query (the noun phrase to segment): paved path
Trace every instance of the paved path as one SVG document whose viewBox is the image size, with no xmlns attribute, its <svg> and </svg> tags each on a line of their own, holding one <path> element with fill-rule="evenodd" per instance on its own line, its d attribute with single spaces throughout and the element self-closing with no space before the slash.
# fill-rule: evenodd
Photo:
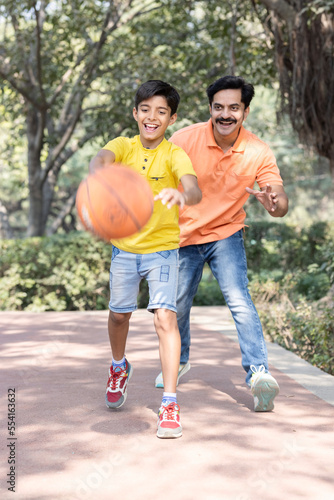
<svg viewBox="0 0 334 500">
<path fill-rule="evenodd" d="M 178 392 L 183 428 L 183 437 L 176 440 L 159 440 L 156 436 L 156 414 L 161 398 L 161 390 L 155 389 L 153 383 L 159 370 L 158 343 L 153 327 L 152 315 L 144 310 L 134 312 L 128 342 L 127 355 L 134 367 L 125 407 L 115 412 L 108 410 L 104 403 L 104 392 L 110 355 L 106 329 L 107 312 L 21 313 L 0 313 L 1 346 L 1 400 L 0 499 L 31 500 L 57 499 L 76 500 L 114 499 L 131 500 L 334 500 L 334 379 L 275 345 L 269 345 L 272 374 L 277 378 L 281 388 L 273 413 L 254 413 L 251 392 L 245 385 L 234 325 L 225 307 L 198 307 L 192 309 L 192 332 L 191 369 L 182 379 Z M 16 440 L 9 439 L 7 427 L 7 393 L 9 388 L 16 388 Z M 9 457 L 15 455 L 15 493 L 8 491 Z"/>
</svg>

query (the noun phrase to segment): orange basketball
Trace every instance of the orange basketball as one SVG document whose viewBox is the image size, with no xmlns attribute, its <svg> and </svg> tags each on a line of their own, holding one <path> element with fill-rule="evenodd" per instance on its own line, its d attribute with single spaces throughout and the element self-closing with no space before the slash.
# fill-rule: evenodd
<svg viewBox="0 0 334 500">
<path fill-rule="evenodd" d="M 85 228 L 94 234 L 105 240 L 117 239 L 129 236 L 139 231 L 149 220 L 153 211 L 153 195 L 147 180 L 128 167 L 120 164 L 113 164 L 113 166 L 99 169 L 89 175 L 80 183 L 76 197 L 76 206 L 78 214 Z"/>
</svg>

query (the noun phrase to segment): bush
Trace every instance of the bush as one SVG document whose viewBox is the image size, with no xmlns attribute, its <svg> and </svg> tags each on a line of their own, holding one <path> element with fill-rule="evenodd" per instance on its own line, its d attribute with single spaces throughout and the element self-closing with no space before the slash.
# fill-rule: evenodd
<svg viewBox="0 0 334 500">
<path fill-rule="evenodd" d="M 330 245 L 333 250 L 334 240 L 333 230 L 329 223 L 321 222 L 316 223 L 307 228 L 300 228 L 287 225 L 283 223 L 271 222 L 259 222 L 246 229 L 245 234 L 245 245 L 249 267 L 251 269 L 266 269 L 270 270 L 277 267 L 281 269 L 290 270 L 300 269 L 305 270 L 311 265 L 315 263 L 322 265 L 324 256 L 323 253 L 325 248 Z"/>
<path fill-rule="evenodd" d="M 271 341 L 275 342 L 298 355 L 307 361 L 334 376 L 334 314 L 333 307 L 327 307 L 317 303 L 309 303 L 301 298 L 296 308 L 286 296 L 280 303 L 268 304 L 259 308 L 259 315 L 266 335 Z"/>
<path fill-rule="evenodd" d="M 285 255 L 282 251 L 283 246 L 288 242 L 294 241 L 296 238 L 296 233 L 295 228 L 279 223 L 264 222 L 255 222 L 245 230 L 244 239 L 248 263 L 250 269 L 271 269 L 282 266 L 282 260 L 285 259 Z"/>
<path fill-rule="evenodd" d="M 313 264 L 308 267 L 307 272 L 303 272 L 299 273 L 298 279 L 295 288 L 298 293 L 306 298 L 311 301 L 318 300 L 326 295 L 330 288 L 330 280 L 328 275 L 320 270 L 318 264 Z"/>
<path fill-rule="evenodd" d="M 107 309 L 109 297 L 109 267 L 111 252 L 111 246 L 93 238 L 87 233 L 73 233 L 69 235 L 57 235 L 46 238 L 30 238 L 23 240 L 8 240 L 0 242 L 0 305 L 1 310 L 49 311 Z"/>
</svg>

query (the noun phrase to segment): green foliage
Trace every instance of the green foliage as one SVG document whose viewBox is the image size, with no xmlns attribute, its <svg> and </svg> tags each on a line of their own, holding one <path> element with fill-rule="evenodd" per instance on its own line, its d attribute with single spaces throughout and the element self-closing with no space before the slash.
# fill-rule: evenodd
<svg viewBox="0 0 334 500">
<path fill-rule="evenodd" d="M 1 310 L 55 311 L 70 310 L 87 310 L 104 309 L 108 308 L 109 293 L 108 289 L 109 269 L 111 246 L 92 238 L 88 233 L 73 233 L 67 237 L 59 235 L 47 238 L 31 238 L 23 240 L 9 240 L 0 242 L 0 298 Z"/>
<path fill-rule="evenodd" d="M 318 264 L 313 264 L 308 267 L 307 273 L 300 273 L 298 279 L 295 289 L 296 292 L 304 296 L 309 300 L 313 301 L 318 300 L 326 295 L 330 288 L 330 281 L 329 276 L 325 273 L 320 271 Z"/>
<path fill-rule="evenodd" d="M 287 271 L 294 271 L 298 270 L 307 272 L 315 275 L 324 270 L 324 258 L 326 259 L 328 270 L 331 266 L 331 258 L 330 254 L 333 247 L 334 234 L 330 223 L 322 222 L 313 223 L 308 227 L 297 227 L 282 223 L 275 223 L 265 221 L 261 222 L 253 222 L 251 226 L 246 229 L 245 236 L 245 245 L 248 260 L 250 264 L 251 272 L 258 268 L 265 269 L 271 269 L 278 267 Z"/>
<path fill-rule="evenodd" d="M 81 179 L 87 174 L 89 160 L 106 142 L 117 135 L 132 135 L 138 132 L 132 116 L 133 96 L 139 84 L 148 79 L 159 78 L 170 82 L 177 87 L 181 95 L 178 121 L 168 132 L 197 121 L 207 120 L 209 115 L 205 89 L 213 80 L 232 71 L 243 76 L 255 85 L 256 92 L 246 126 L 270 144 L 275 154 L 289 193 L 294 202 L 286 219 L 293 222 L 318 217 L 329 218 L 334 211 L 334 205 L 327 176 L 328 164 L 308 155 L 293 133 L 289 122 L 284 116 L 278 124 L 275 116 L 278 86 L 275 69 L 273 39 L 264 31 L 251 2 L 224 2 L 216 0 L 161 0 L 153 2 L 147 0 L 123 2 L 68 1 L 36 3 L 36 12 L 31 2 L 11 0 L 0 5 L 0 42 L 4 48 L 0 63 L 6 73 L 40 103 L 46 100 L 47 113 L 40 157 L 42 170 L 57 143 L 67 144 L 49 178 L 57 177 L 51 207 L 44 209 L 49 212 L 48 228 L 60 213 L 66 201 L 75 191 Z M 0 83 L 0 132 L 4 139 L 0 145 L 0 196 L 8 211 L 15 235 L 22 236 L 28 224 L 29 191 L 33 181 L 28 182 L 27 167 L 27 123 L 26 116 L 27 102 L 5 78 Z M 111 7 L 110 24 L 120 16 L 108 36 L 108 41 L 97 52 L 103 21 L 110 3 Z M 250 220 L 269 218 L 255 199 L 249 198 L 247 212 Z M 40 15 L 40 40 L 36 44 L 36 14 L 45 7 L 45 13 Z M 68 118 L 75 115 L 76 110 L 80 110 L 80 118 L 72 131 Z M 266 15 L 266 10 L 258 3 L 256 12 Z M 63 224 L 63 230 L 68 231 L 75 226 L 71 224 Z M 42 90 L 32 84 L 37 81 L 41 77 Z M 19 31 L 13 30 L 14 19 L 18 23 Z M 40 48 L 40 76 L 37 63 Z M 25 55 L 27 51 L 32 55 L 28 60 Z M 27 85 L 31 78 L 31 88 Z M 63 166 L 63 158 L 68 158 Z"/>
<path fill-rule="evenodd" d="M 326 244 L 324 245 L 318 246 L 319 257 L 319 261 L 320 269 L 327 274 L 329 279 L 330 285 L 334 285 L 334 226 L 331 225 L 328 232 L 326 239 Z"/>
<path fill-rule="evenodd" d="M 205 89 L 217 76 L 231 72 L 232 59 L 236 72 L 252 79 L 253 83 L 269 84 L 275 76 L 273 49 L 263 35 L 263 30 L 250 2 L 245 2 L 237 12 L 232 2 L 175 0 L 137 0 L 126 2 L 65 1 L 33 3 L 26 1 L 9 0 L 0 5 L 0 43 L 4 49 L 0 53 L 0 67 L 3 77 L 0 83 L 0 132 L 4 131 L 4 139 L 0 145 L 0 196 L 7 209 L 16 236 L 22 236 L 29 224 L 29 234 L 41 234 L 42 228 L 35 230 L 31 218 L 38 218 L 37 214 L 27 216 L 35 198 L 44 197 L 47 188 L 37 194 L 38 184 L 47 166 L 52 169 L 46 178 L 53 195 L 51 206 L 43 199 L 43 212 L 47 217 L 47 230 L 61 212 L 64 205 L 74 192 L 81 178 L 86 175 L 90 158 L 110 139 L 120 134 L 129 136 L 137 133 L 137 127 L 132 115 L 134 93 L 141 83 L 149 79 L 161 79 L 171 82 L 181 92 L 178 127 L 187 119 L 189 123 L 208 119 L 208 109 Z M 40 154 L 32 166 L 31 154 L 27 157 L 28 135 L 31 145 L 40 142 Z M 35 119 L 27 119 L 27 109 L 35 109 Z M 235 35 L 232 45 L 231 32 L 235 27 Z M 64 224 L 64 231 L 74 226 Z M 31 179 L 27 174 L 27 164 Z"/>
<path fill-rule="evenodd" d="M 333 298 L 334 240 L 334 229 L 332 224 L 321 222 L 302 228 L 282 224 L 261 222 L 247 229 L 245 243 L 248 259 L 251 295 L 257 307 L 266 337 L 291 350 L 311 363 L 334 375 L 334 302 Z"/>
<path fill-rule="evenodd" d="M 333 375 L 334 375 L 334 324 L 333 301 L 330 308 L 322 305 L 309 303 L 303 298 L 300 299 L 296 307 L 283 295 L 280 302 L 271 303 L 270 306 L 263 304 L 258 309 L 262 324 L 268 338 L 298 355 L 312 364 Z"/>
</svg>

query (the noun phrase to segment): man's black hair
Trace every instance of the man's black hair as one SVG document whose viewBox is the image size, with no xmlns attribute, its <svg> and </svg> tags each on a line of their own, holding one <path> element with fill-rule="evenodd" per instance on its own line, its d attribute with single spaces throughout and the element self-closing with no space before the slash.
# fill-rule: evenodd
<svg viewBox="0 0 334 500">
<path fill-rule="evenodd" d="M 168 106 L 171 108 L 171 115 L 176 113 L 180 101 L 180 97 L 176 89 L 169 84 L 160 80 L 149 80 L 140 86 L 137 90 L 135 97 L 135 107 L 138 111 L 138 107 L 141 102 L 148 99 L 153 96 L 162 96 L 166 98 Z"/>
<path fill-rule="evenodd" d="M 209 99 L 210 107 L 213 101 L 214 95 L 218 92 L 222 90 L 231 89 L 241 89 L 241 102 L 243 102 L 245 106 L 245 110 L 249 106 L 251 101 L 254 96 L 255 92 L 254 88 L 252 84 L 246 82 L 242 77 L 236 76 L 225 76 L 212 83 L 207 89 L 207 95 Z"/>
</svg>

